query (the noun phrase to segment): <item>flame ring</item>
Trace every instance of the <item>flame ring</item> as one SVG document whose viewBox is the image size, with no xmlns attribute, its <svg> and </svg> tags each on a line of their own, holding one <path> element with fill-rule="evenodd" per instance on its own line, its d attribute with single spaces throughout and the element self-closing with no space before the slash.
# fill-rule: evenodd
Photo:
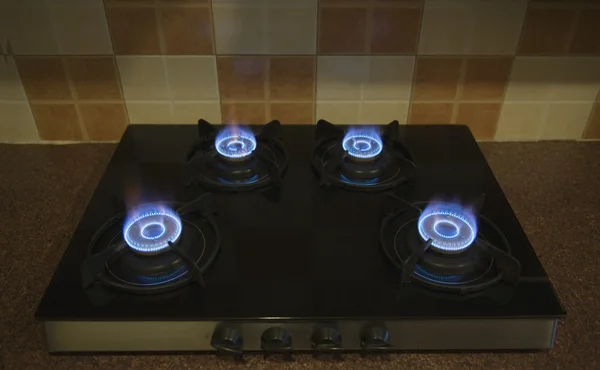
<svg viewBox="0 0 600 370">
<path fill-rule="evenodd" d="M 453 253 L 460 252 L 468 248 L 474 241 L 477 235 L 475 218 L 469 215 L 445 209 L 439 209 L 423 213 L 419 219 L 418 226 L 418 230 L 423 240 L 427 240 L 432 239 L 432 246 L 438 250 Z"/>
<path fill-rule="evenodd" d="M 360 133 L 355 134 L 347 134 L 342 143 L 343 149 L 348 152 L 348 154 L 354 157 L 367 159 L 376 157 L 380 154 L 383 148 L 383 144 L 380 138 L 375 135 Z"/>
<path fill-rule="evenodd" d="M 169 247 L 169 242 L 175 243 L 180 237 L 182 230 L 182 225 L 179 217 L 175 212 L 159 209 L 153 209 L 141 213 L 127 221 L 123 230 L 123 234 L 125 241 L 129 247 L 138 252 L 150 254 L 159 252 Z M 148 233 L 149 228 L 158 226 L 159 224 L 159 231 L 156 235 Z"/>
<path fill-rule="evenodd" d="M 242 158 L 251 154 L 256 148 L 256 140 L 252 135 L 244 132 L 234 133 L 228 132 L 224 135 L 219 135 L 215 141 L 215 147 L 218 153 L 226 157 L 233 158 Z"/>
</svg>

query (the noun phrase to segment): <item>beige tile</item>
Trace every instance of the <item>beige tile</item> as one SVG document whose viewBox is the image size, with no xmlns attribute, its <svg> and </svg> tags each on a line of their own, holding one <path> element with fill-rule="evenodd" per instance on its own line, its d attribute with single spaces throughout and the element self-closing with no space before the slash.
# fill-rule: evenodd
<svg viewBox="0 0 600 370">
<path fill-rule="evenodd" d="M 586 129 L 583 137 L 586 139 L 600 139 L 600 102 L 596 102 L 594 107 L 589 117 Z"/>
<path fill-rule="evenodd" d="M 418 57 L 416 63 L 416 74 L 415 83 L 413 88 L 412 99 L 418 101 L 445 100 L 454 100 L 456 97 L 463 59 L 459 58 L 445 57 Z"/>
<path fill-rule="evenodd" d="M 170 102 L 146 102 L 142 103 L 136 102 L 131 102 L 127 101 L 127 111 L 130 124 L 168 124 L 173 122 Z"/>
<path fill-rule="evenodd" d="M 165 62 L 169 89 L 171 93 L 171 98 L 175 100 L 217 100 L 219 95 L 218 90 L 216 67 L 215 56 L 179 56 L 175 57 L 165 56 Z"/>
<path fill-rule="evenodd" d="M 545 101 L 550 99 L 553 90 L 556 83 L 556 72 L 560 66 L 560 62 L 559 58 L 543 57 L 517 57 L 514 61 L 513 67 L 505 97 L 506 101 Z"/>
<path fill-rule="evenodd" d="M 11 41 L 11 45 L 13 52 L 17 55 L 56 55 L 60 53 L 60 49 L 49 12 L 45 0 L 35 0 L 26 2 L 13 1 L 11 5 L 4 12 L 8 37 Z"/>
<path fill-rule="evenodd" d="M 360 122 L 359 118 L 360 102 L 317 102 L 316 113 L 316 120 L 323 119 L 335 124 L 359 124 Z"/>
<path fill-rule="evenodd" d="M 514 55 L 516 51 L 527 6 L 527 2 L 520 0 L 503 0 L 481 1 L 470 2 L 468 7 L 472 7 L 476 10 L 470 14 L 473 26 L 471 33 L 467 53 L 477 55 Z"/>
<path fill-rule="evenodd" d="M 195 124 L 202 118 L 214 124 L 222 123 L 220 103 L 216 101 L 214 102 L 173 102 L 173 123 L 190 124 Z"/>
<path fill-rule="evenodd" d="M 447 54 L 464 54 L 468 52 L 468 41 L 470 37 L 472 23 L 472 19 L 469 13 L 469 4 L 459 2 L 452 0 L 430 0 L 425 3 L 418 49 L 419 54 L 436 54 L 440 55 Z"/>
<path fill-rule="evenodd" d="M 319 34 L 318 47 L 319 53 L 328 54 L 341 54 L 366 53 L 366 48 L 367 32 L 366 28 L 367 20 L 367 8 L 361 7 L 343 7 L 335 8 L 321 7 L 319 15 Z"/>
<path fill-rule="evenodd" d="M 164 54 L 213 54 L 212 20 L 209 7 L 172 7 L 162 7 L 159 11 L 159 18 L 165 42 Z"/>
<path fill-rule="evenodd" d="M 84 54 L 88 55 L 109 54 L 113 53 L 104 7 L 102 0 L 60 0 L 52 3 L 49 9 L 55 28 L 60 47 L 61 54 L 79 55 Z"/>
<path fill-rule="evenodd" d="M 267 53 L 266 21 L 266 13 L 260 7 L 252 6 L 222 4 L 217 2 L 213 2 L 213 17 L 215 37 L 215 47 L 217 54 L 263 54 Z"/>
<path fill-rule="evenodd" d="M 8 56 L 5 60 L 0 57 L 0 100 L 19 101 L 26 101 L 27 99 L 24 89 L 21 82 L 14 58 Z"/>
<path fill-rule="evenodd" d="M 265 87 L 267 77 L 268 61 L 268 57 L 218 57 L 217 62 L 220 96 L 221 100 L 266 100 Z"/>
<path fill-rule="evenodd" d="M 555 74 L 557 80 L 551 95 L 551 99 L 555 101 L 594 101 L 600 89 L 600 57 L 565 57 L 563 58 L 556 58 L 558 65 Z"/>
<path fill-rule="evenodd" d="M 496 131 L 495 140 L 506 141 L 537 140 L 547 109 L 547 104 L 531 103 L 519 103 L 505 102 L 502 108 Z"/>
<path fill-rule="evenodd" d="M 387 124 L 394 120 L 398 120 L 401 124 L 405 124 L 407 121 L 409 106 L 409 102 L 364 102 L 363 101 L 359 118 L 359 122 L 367 124 Z"/>
<path fill-rule="evenodd" d="M 586 9 L 580 13 L 573 38 L 570 45 L 569 52 L 579 54 L 591 54 L 600 55 L 600 9 Z"/>
<path fill-rule="evenodd" d="M 409 100 L 411 91 L 415 58 L 411 57 L 379 56 L 369 57 L 369 73 L 368 78 L 363 90 L 363 98 L 366 100 Z"/>
<path fill-rule="evenodd" d="M 316 54 L 317 26 L 317 14 L 316 3 L 308 1 L 306 1 L 307 6 L 293 7 L 273 7 L 268 9 L 266 28 L 267 43 L 266 47 L 269 54 Z"/>
<path fill-rule="evenodd" d="M 157 21 L 154 7 L 107 7 L 106 12 L 107 17 L 113 40 L 114 49 L 116 54 L 161 54 L 160 48 Z"/>
<path fill-rule="evenodd" d="M 389 7 L 380 8 L 378 7 L 372 10 L 372 26 L 370 47 L 372 53 L 394 53 L 411 54 L 416 52 L 422 13 L 421 8 L 397 8 Z"/>
<path fill-rule="evenodd" d="M 576 140 L 581 138 L 584 131 L 594 103 L 589 101 L 588 103 L 562 104 L 558 103 L 550 105 L 546 120 L 542 128 L 540 135 L 540 139 L 545 140 Z"/>
<path fill-rule="evenodd" d="M 79 141 L 83 140 L 83 135 L 76 110 L 74 104 L 31 104 L 32 112 L 38 129 L 39 135 L 42 140 L 56 140 Z"/>
<path fill-rule="evenodd" d="M 221 105 L 222 117 L 223 123 L 232 123 L 244 125 L 255 124 L 261 125 L 266 123 L 267 119 L 266 108 L 266 103 L 222 103 Z"/>
<path fill-rule="evenodd" d="M 26 102 L 0 102 L 0 142 L 5 143 L 24 143 L 37 142 L 39 139 L 37 128 L 34 121 L 29 104 Z"/>
<path fill-rule="evenodd" d="M 362 85 L 367 81 L 369 65 L 369 57 L 365 56 L 319 56 L 317 60 L 318 65 L 317 70 L 317 100 L 360 100 L 362 97 Z"/>
<path fill-rule="evenodd" d="M 165 73 L 165 69 L 162 57 L 158 56 L 120 56 L 117 60 L 124 96 L 126 100 L 163 100 L 169 98 Z"/>
<path fill-rule="evenodd" d="M 453 104 L 443 103 L 412 103 L 410 107 L 408 122 L 410 124 L 449 124 L 452 122 Z"/>
<path fill-rule="evenodd" d="M 72 97 L 62 62 L 60 58 L 44 57 L 19 57 L 16 60 L 18 70 L 24 87 L 28 97 L 31 100 L 51 99 L 52 100 L 70 100 Z"/>
<path fill-rule="evenodd" d="M 468 103 L 463 103 L 458 105 L 458 109 L 456 123 L 468 125 L 474 137 L 478 140 L 491 140 L 494 138 L 502 104 L 500 103 L 485 103 L 481 104 L 477 103 L 472 104 Z"/>
<path fill-rule="evenodd" d="M 512 65 L 512 58 L 506 57 L 491 57 L 489 58 L 468 58 L 466 61 L 466 71 L 462 90 L 461 94 L 461 98 L 467 100 L 494 100 L 498 101 L 502 100 L 507 86 Z"/>
<path fill-rule="evenodd" d="M 295 100 L 310 101 L 314 100 L 315 82 L 315 71 L 316 57 L 270 57 L 270 64 L 269 79 L 270 101 L 285 100 L 283 101 Z"/>
<path fill-rule="evenodd" d="M 314 109 L 315 111 L 314 103 L 270 103 L 270 120 L 278 120 L 283 124 L 312 124 L 315 122 L 314 115 Z"/>
<path fill-rule="evenodd" d="M 72 82 L 73 87 L 78 99 L 86 100 L 90 99 L 94 100 L 99 99 L 122 99 L 120 82 L 116 71 L 116 67 L 114 63 L 113 57 L 69 57 L 65 59 L 65 64 Z"/>
<path fill-rule="evenodd" d="M 88 135 L 88 139 L 92 141 L 118 141 L 121 137 L 128 123 L 127 117 L 124 104 L 105 103 L 101 104 L 89 104 L 80 104 L 78 108 L 81 115 L 82 123 Z"/>
<path fill-rule="evenodd" d="M 561 9 L 557 8 L 549 9 L 543 8 L 529 7 L 526 15 L 521 33 L 521 37 L 518 49 L 518 54 L 522 55 L 527 54 L 544 54 L 548 55 L 564 54 L 567 50 L 570 39 L 570 31 L 574 25 L 576 17 L 576 13 L 575 9 Z"/>
</svg>

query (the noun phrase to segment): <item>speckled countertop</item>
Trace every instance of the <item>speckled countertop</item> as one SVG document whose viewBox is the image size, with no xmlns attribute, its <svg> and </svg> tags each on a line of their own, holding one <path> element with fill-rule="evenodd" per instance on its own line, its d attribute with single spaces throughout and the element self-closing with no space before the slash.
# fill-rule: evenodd
<svg viewBox="0 0 600 370">
<path fill-rule="evenodd" d="M 43 349 L 40 329 L 33 319 L 34 310 L 115 147 L 111 145 L 29 146 L 0 145 L 0 334 L 0 369 L 158 369 L 162 368 L 183 369 L 263 368 L 284 369 L 300 368 L 377 369 L 502 369 L 506 368 L 565 369 L 600 369 L 600 225 L 600 143 L 547 142 L 543 143 L 485 143 L 481 145 L 492 168 L 546 269 L 568 312 L 567 319 L 559 325 L 556 348 L 548 352 L 524 353 L 401 354 L 382 359 L 364 359 L 358 356 L 346 356 L 343 363 L 330 363 L 315 361 L 309 356 L 297 356 L 294 363 L 286 364 L 266 362 L 259 356 L 248 356 L 246 364 L 240 365 L 222 361 L 206 355 L 148 356 L 50 356 Z"/>
</svg>

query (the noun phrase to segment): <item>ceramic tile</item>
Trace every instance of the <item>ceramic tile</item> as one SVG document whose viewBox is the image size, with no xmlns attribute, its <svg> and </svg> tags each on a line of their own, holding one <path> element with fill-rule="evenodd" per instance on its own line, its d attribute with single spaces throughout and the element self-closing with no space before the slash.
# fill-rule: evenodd
<svg viewBox="0 0 600 370">
<path fill-rule="evenodd" d="M 576 19 L 576 13 L 575 9 L 542 9 L 530 7 L 527 12 L 524 22 L 521 34 L 521 38 L 518 49 L 518 54 L 564 54 L 567 50 L 570 39 L 570 31 L 573 27 Z"/>
<path fill-rule="evenodd" d="M 46 99 L 57 100 L 70 100 L 72 96 L 62 62 L 60 58 L 46 57 L 20 57 L 16 59 L 19 74 L 27 95 L 30 100 Z"/>
<path fill-rule="evenodd" d="M 270 62 L 269 77 L 270 101 L 283 100 L 299 100 L 310 101 L 314 100 L 315 80 L 315 69 L 316 57 L 271 57 Z"/>
<path fill-rule="evenodd" d="M 213 2 L 213 17 L 215 37 L 215 47 L 217 54 L 263 54 L 267 53 L 266 20 L 265 10 L 258 7 L 247 6 L 243 5 L 231 6 L 221 6 L 221 4 Z"/>
<path fill-rule="evenodd" d="M 556 83 L 551 95 L 551 100 L 556 101 L 594 101 L 600 89 L 600 57 L 566 57 L 562 58 L 555 58 L 557 65 L 555 73 L 555 79 Z"/>
<path fill-rule="evenodd" d="M 376 8 L 372 11 L 371 53 L 395 53 L 410 54 L 416 52 L 420 25 L 422 14 L 421 9 L 401 8 Z"/>
<path fill-rule="evenodd" d="M 170 102 L 131 102 L 127 101 L 127 111 L 130 124 L 168 124 L 173 122 L 173 120 Z"/>
<path fill-rule="evenodd" d="M 359 122 L 367 124 L 387 124 L 394 120 L 398 120 L 400 124 L 405 124 L 407 121 L 409 106 L 409 102 L 372 102 L 363 102 L 359 116 Z"/>
<path fill-rule="evenodd" d="M 415 83 L 413 89 L 413 100 L 425 101 L 438 100 L 454 100 L 456 97 L 463 59 L 459 58 L 455 58 L 449 57 L 445 58 L 439 57 L 418 57 L 416 63 L 416 74 Z"/>
<path fill-rule="evenodd" d="M 200 118 L 204 119 L 214 124 L 222 123 L 220 103 L 216 101 L 214 102 L 174 102 L 172 107 L 173 111 L 173 123 L 192 124 L 196 124 Z"/>
<path fill-rule="evenodd" d="M 87 133 L 89 141 L 119 141 L 128 123 L 127 117 L 124 104 L 106 103 L 104 104 L 80 104 L 78 108 L 81 115 L 82 123 Z"/>
<path fill-rule="evenodd" d="M 600 54 L 600 9 L 586 9 L 580 13 L 576 26 L 575 31 L 569 50 L 570 53 L 581 54 L 593 54 L 597 55 Z"/>
<path fill-rule="evenodd" d="M 39 140 L 38 131 L 28 103 L 26 102 L 0 102 L 0 142 L 5 143 L 27 143 L 36 142 Z"/>
<path fill-rule="evenodd" d="M 495 140 L 504 141 L 537 140 L 547 108 L 547 104 L 531 103 L 519 103 L 505 102 L 502 108 L 496 131 Z"/>
<path fill-rule="evenodd" d="M 267 121 L 266 108 L 266 103 L 222 103 L 221 105 L 222 117 L 223 123 L 234 123 L 244 125 L 254 124 L 261 125 Z"/>
<path fill-rule="evenodd" d="M 321 102 L 317 101 L 316 114 L 316 120 L 323 119 L 335 124 L 359 124 L 360 122 L 359 118 L 360 102 Z"/>
<path fill-rule="evenodd" d="M 550 105 L 546 120 L 540 133 L 540 139 L 545 140 L 563 140 L 567 139 L 576 140 L 581 138 L 584 131 L 594 103 L 591 102 L 587 103 L 563 104 L 558 103 Z"/>
<path fill-rule="evenodd" d="M 408 122 L 410 124 L 448 124 L 452 122 L 453 104 L 443 103 L 412 103 L 410 107 Z"/>
<path fill-rule="evenodd" d="M 435 1 L 430 0 L 425 2 L 418 50 L 419 54 L 465 54 L 468 50 L 467 40 L 469 40 L 471 29 L 471 18 L 469 13 L 467 4 L 462 5 L 458 2 L 453 0 Z"/>
<path fill-rule="evenodd" d="M 221 100 L 264 100 L 266 97 L 265 92 L 265 88 L 268 64 L 268 57 L 217 57 L 217 65 L 220 95 Z"/>
<path fill-rule="evenodd" d="M 17 0 L 7 4 L 7 8 L 5 12 L 7 25 L 7 31 L 8 37 L 11 41 L 12 50 L 17 55 L 55 55 L 60 53 L 59 46 L 54 28 L 45 0 L 33 0 L 19 2 Z"/>
<path fill-rule="evenodd" d="M 123 56 L 117 58 L 118 67 L 124 96 L 126 100 L 164 100 L 169 98 L 169 96 L 165 74 L 165 70 L 162 57 L 156 56 Z"/>
<path fill-rule="evenodd" d="M 367 80 L 363 90 L 363 98 L 366 100 L 409 100 L 411 92 L 415 57 L 378 56 L 369 57 L 369 72 Z"/>
<path fill-rule="evenodd" d="M 212 24 L 210 11 L 210 7 L 181 7 L 164 7 L 159 9 L 159 18 L 165 42 L 165 54 L 213 54 L 213 49 Z"/>
<path fill-rule="evenodd" d="M 266 47 L 269 54 L 316 54 L 317 26 L 317 15 L 316 2 L 311 6 L 305 6 L 294 8 L 279 7 L 269 8 L 267 11 L 266 35 L 267 39 L 267 43 Z"/>
<path fill-rule="evenodd" d="M 597 102 L 593 108 L 592 112 L 590 114 L 585 132 L 583 136 L 586 139 L 600 139 L 600 103 Z"/>
<path fill-rule="evenodd" d="M 113 52 L 104 8 L 102 0 L 60 0 L 62 1 L 53 2 L 49 8 L 53 23 L 60 46 L 61 54 L 68 54 L 72 55 L 85 54 L 112 54 Z"/>
<path fill-rule="evenodd" d="M 466 61 L 466 71 L 462 90 L 461 94 L 461 98 L 467 100 L 491 100 L 502 101 L 507 86 L 512 65 L 512 58 L 504 57 L 496 57 L 492 58 L 468 58 Z"/>
<path fill-rule="evenodd" d="M 360 100 L 362 97 L 362 85 L 368 80 L 369 61 L 369 57 L 365 56 L 320 56 L 317 61 L 318 65 L 317 70 L 317 100 Z"/>
<path fill-rule="evenodd" d="M 214 56 L 180 56 L 176 57 L 165 57 L 166 68 L 169 88 L 171 93 L 171 98 L 177 100 L 217 100 L 219 95 L 217 81 L 216 64 Z"/>
<path fill-rule="evenodd" d="M 15 62 L 14 58 L 8 57 L 4 60 L 0 55 L 0 100 L 19 101 L 27 101 L 27 99 Z"/>
<path fill-rule="evenodd" d="M 74 104 L 31 104 L 31 109 L 38 129 L 39 135 L 42 140 L 56 140 L 79 141 L 83 140 L 83 135 L 76 110 Z"/>
<path fill-rule="evenodd" d="M 350 7 L 332 8 L 320 7 L 319 26 L 319 38 L 318 47 L 319 53 L 328 54 L 341 54 L 366 53 L 366 37 L 367 9 L 360 7 L 356 8 Z"/>
<path fill-rule="evenodd" d="M 514 55 L 517 49 L 523 23 L 527 8 L 527 2 L 522 0 L 503 0 L 481 1 L 477 0 L 474 13 L 470 13 L 473 24 L 467 54 L 482 55 Z"/>
<path fill-rule="evenodd" d="M 468 103 L 463 103 L 458 105 L 458 109 L 456 123 L 468 125 L 474 137 L 478 140 L 491 140 L 494 138 L 499 117 L 502 105 L 501 103 L 486 103 L 480 104 L 476 103 L 472 104 Z"/>
<path fill-rule="evenodd" d="M 113 57 L 69 57 L 65 59 L 65 64 L 72 82 L 73 87 L 78 99 L 122 99 L 120 81 L 117 75 L 116 68 Z"/>
<path fill-rule="evenodd" d="M 270 120 L 278 120 L 283 124 L 312 124 L 315 122 L 314 115 L 314 103 L 270 103 Z"/>
<path fill-rule="evenodd" d="M 505 101 L 542 101 L 549 100 L 556 83 L 556 72 L 560 66 L 560 62 L 559 58 L 542 57 L 517 57 L 514 61 L 513 67 L 505 97 Z"/>
<path fill-rule="evenodd" d="M 113 43 L 116 54 L 161 54 L 155 9 L 151 7 L 107 7 L 106 12 L 113 39 Z"/>
</svg>

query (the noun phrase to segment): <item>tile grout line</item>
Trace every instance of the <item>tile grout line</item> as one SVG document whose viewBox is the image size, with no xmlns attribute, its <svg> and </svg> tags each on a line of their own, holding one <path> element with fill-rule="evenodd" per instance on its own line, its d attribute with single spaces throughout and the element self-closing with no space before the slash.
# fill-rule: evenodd
<svg viewBox="0 0 600 370">
<path fill-rule="evenodd" d="M 314 61 L 313 92 L 313 96 L 312 123 L 316 125 L 318 118 L 317 114 L 318 90 L 317 91 L 318 79 L 319 52 L 320 38 L 320 28 L 321 20 L 320 18 L 321 0 L 316 0 L 316 31 L 315 50 L 315 54 L 313 55 Z"/>
<path fill-rule="evenodd" d="M 156 21 L 160 53 L 159 55 L 161 60 L 165 81 L 166 91 L 168 97 L 169 105 L 170 123 L 174 123 L 174 115 L 173 96 L 172 91 L 169 80 L 169 76 L 167 68 L 167 57 L 165 53 L 167 52 L 166 40 L 165 37 L 158 4 L 157 0 L 154 0 L 153 5 L 155 16 Z"/>
<path fill-rule="evenodd" d="M 516 55 L 512 55 L 510 58 L 510 65 L 505 85 L 499 102 L 500 106 L 498 115 L 491 140 L 494 141 L 496 137 L 500 123 L 500 119 L 504 106 L 508 89 L 510 83 L 516 60 Z M 516 49 L 515 52 L 516 54 Z"/>
<path fill-rule="evenodd" d="M 461 60 L 461 64 L 460 68 L 459 75 L 455 97 L 452 107 L 451 124 L 455 124 L 458 117 L 461 100 L 464 87 L 464 83 L 466 76 L 468 65 L 468 57 L 464 57 L 459 60 Z"/>
<path fill-rule="evenodd" d="M 266 68 L 265 73 L 265 80 L 263 83 L 264 93 L 265 99 L 264 104 L 265 104 L 264 108 L 265 118 L 266 122 L 270 122 L 272 119 L 271 115 L 270 102 L 270 72 L 271 60 L 273 56 L 269 55 L 263 57 L 263 68 Z"/>
<path fill-rule="evenodd" d="M 80 102 L 71 73 L 66 57 L 60 57 L 60 59 L 71 94 L 73 98 L 73 103 L 76 114 L 78 119 L 79 127 L 85 142 L 90 140 L 83 115 L 79 106 Z"/>
</svg>

